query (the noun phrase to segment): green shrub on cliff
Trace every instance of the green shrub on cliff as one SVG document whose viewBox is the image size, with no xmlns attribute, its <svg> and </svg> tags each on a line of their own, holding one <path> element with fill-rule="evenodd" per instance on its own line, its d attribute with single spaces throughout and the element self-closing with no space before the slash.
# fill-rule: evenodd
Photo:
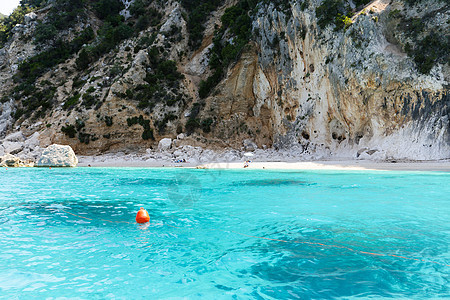
<svg viewBox="0 0 450 300">
<path fill-rule="evenodd" d="M 224 74 L 224 70 L 228 67 L 230 63 L 238 59 L 242 51 L 249 41 L 251 36 L 251 19 L 248 14 L 252 9 L 248 1 L 240 1 L 238 4 L 226 9 L 224 14 L 221 19 L 222 23 L 222 27 L 218 30 L 215 31 L 209 65 L 213 72 L 213 74 L 205 81 L 201 81 L 199 88 L 199 97 L 204 98 L 208 96 L 212 90 L 220 81 Z"/>
<path fill-rule="evenodd" d="M 203 132 L 208 133 L 211 131 L 211 127 L 213 123 L 213 119 L 212 118 L 209 118 L 202 120 L 201 125 L 201 129 L 202 127 Z"/>
<path fill-rule="evenodd" d="M 57 28 L 52 24 L 46 23 L 42 23 L 42 21 L 38 21 L 35 32 L 34 37 L 34 42 L 37 44 L 45 43 L 51 40 L 53 40 L 56 35 L 57 31 Z"/>
<path fill-rule="evenodd" d="M 335 24 L 335 30 L 339 30 L 343 28 L 346 28 L 351 25 L 351 12 L 347 3 L 341 0 L 324 0 L 321 5 L 317 7 L 315 11 L 318 20 L 317 23 L 319 27 L 323 29 L 331 24 Z"/>
<path fill-rule="evenodd" d="M 98 1 L 93 1 L 92 6 L 97 17 L 103 20 L 110 18 L 119 14 L 120 11 L 125 8 L 124 4 L 119 0 L 96 0 Z"/>
<path fill-rule="evenodd" d="M 63 106 L 63 109 L 67 109 L 66 110 L 73 107 L 78 103 L 79 99 L 82 96 L 78 93 L 74 93 L 76 94 L 72 96 L 67 99 Z"/>
<path fill-rule="evenodd" d="M 223 0 L 212 0 L 208 1 L 196 0 L 182 0 L 181 2 L 183 6 L 188 12 L 187 23 L 187 27 L 189 35 L 189 45 L 191 49 L 195 49 L 199 47 L 202 41 L 203 37 L 203 33 L 205 29 L 204 24 L 208 17 L 210 13 L 223 3 Z"/>
<path fill-rule="evenodd" d="M 62 126 L 61 131 L 70 138 L 75 138 L 76 134 L 76 130 L 74 125 L 70 125 L 70 124 L 66 126 Z"/>
<path fill-rule="evenodd" d="M 445 64 L 449 62 L 450 36 L 444 36 L 434 31 L 432 31 L 422 39 L 417 42 L 414 49 L 406 49 L 407 53 L 413 58 L 416 64 L 419 71 L 424 74 L 428 74 L 437 62 Z"/>
<path fill-rule="evenodd" d="M 146 29 L 149 26 L 154 26 L 158 25 L 161 21 L 162 15 L 158 10 L 152 7 L 148 7 L 152 1 L 149 0 L 135 0 L 131 5 L 129 9 L 130 13 L 137 21 L 134 27 L 139 31 Z"/>
<path fill-rule="evenodd" d="M 98 59 L 102 55 L 110 51 L 119 43 L 123 40 L 127 38 L 132 36 L 134 32 L 132 28 L 126 24 L 125 24 L 120 21 L 115 27 L 113 23 L 105 22 L 103 26 L 99 29 L 97 38 L 98 42 L 93 46 L 89 46 L 81 50 L 76 61 L 77 68 L 80 70 L 84 70 L 88 67 L 90 63 Z"/>
<path fill-rule="evenodd" d="M 19 77 L 29 82 L 34 82 L 37 78 L 56 65 L 63 62 L 73 54 L 80 50 L 82 44 L 90 42 L 94 35 L 92 28 L 88 27 L 80 33 L 78 37 L 68 43 L 61 40 L 56 41 L 53 46 L 49 49 L 29 58 L 19 65 Z"/>
<path fill-rule="evenodd" d="M 141 114 L 139 117 L 135 117 L 127 118 L 127 124 L 128 126 L 132 126 L 136 124 L 138 124 L 142 126 L 144 130 L 141 137 L 145 140 L 151 139 L 154 140 L 153 130 L 150 126 L 150 120 L 145 119 Z"/>
<path fill-rule="evenodd" d="M 25 14 L 29 13 L 33 9 L 25 3 L 23 3 L 15 9 L 14 10 L 10 15 L 1 19 L 0 20 L 0 48 L 2 48 L 7 41 L 12 35 L 12 29 L 18 24 L 19 24 L 23 23 Z"/>
<path fill-rule="evenodd" d="M 427 21 L 440 11 L 435 11 L 422 18 L 417 17 L 411 18 L 407 18 L 398 10 L 394 10 L 389 13 L 389 17 L 398 21 L 398 30 L 406 35 L 409 41 L 404 44 L 404 50 L 414 61 L 419 72 L 423 74 L 429 74 L 431 70 L 436 63 L 449 64 L 450 52 L 447 50 L 450 49 L 450 36 L 438 28 L 427 26 Z"/>
</svg>

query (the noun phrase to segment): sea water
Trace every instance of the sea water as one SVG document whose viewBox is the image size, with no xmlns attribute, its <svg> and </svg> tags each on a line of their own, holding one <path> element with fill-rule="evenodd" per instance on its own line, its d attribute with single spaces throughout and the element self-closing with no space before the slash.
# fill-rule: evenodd
<svg viewBox="0 0 450 300">
<path fill-rule="evenodd" d="M 450 173 L 430 172 L 346 171 L 291 171 L 150 169 L 117 168 L 31 169 L 0 168 L 0 299 L 52 299 L 61 297 L 85 299 L 201 298 L 205 299 L 356 298 L 444 298 L 450 295 L 449 275 L 450 271 Z M 141 225 L 135 223 L 135 216 L 140 207 L 146 208 L 151 216 L 151 224 Z"/>
</svg>

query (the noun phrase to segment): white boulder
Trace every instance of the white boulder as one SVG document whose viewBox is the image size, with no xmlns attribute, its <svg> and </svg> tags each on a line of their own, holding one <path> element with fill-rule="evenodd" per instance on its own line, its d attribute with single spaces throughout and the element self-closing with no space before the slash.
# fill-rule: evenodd
<svg viewBox="0 0 450 300">
<path fill-rule="evenodd" d="M 172 139 L 168 138 L 164 138 L 159 141 L 158 148 L 159 151 L 165 151 L 170 149 L 172 144 Z"/>
<path fill-rule="evenodd" d="M 43 151 L 41 156 L 36 164 L 37 167 L 74 167 L 78 164 L 78 160 L 72 148 L 67 145 L 63 145 L 53 144 L 48 147 Z"/>
<path fill-rule="evenodd" d="M 18 142 L 4 141 L 2 144 L 5 153 L 16 154 L 23 150 L 23 144 L 22 142 Z"/>
</svg>

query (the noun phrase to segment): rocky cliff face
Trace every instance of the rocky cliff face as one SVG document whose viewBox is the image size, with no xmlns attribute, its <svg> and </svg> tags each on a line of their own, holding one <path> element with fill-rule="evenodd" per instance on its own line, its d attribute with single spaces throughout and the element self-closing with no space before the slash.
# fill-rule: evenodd
<svg viewBox="0 0 450 300">
<path fill-rule="evenodd" d="M 366 149 L 375 150 L 384 157 L 404 157 L 420 159 L 449 157 L 449 119 L 448 66 L 435 65 L 429 75 L 420 74 L 412 60 L 404 53 L 399 42 L 393 43 L 388 41 L 389 11 L 405 8 L 402 2 L 385 3 L 376 0 L 364 9 L 369 13 L 359 14 L 353 17 L 353 23 L 346 31 L 336 32 L 329 27 L 324 30 L 318 27 L 314 13 L 301 11 L 300 5 L 292 5 L 292 17 L 288 18 L 268 5 L 266 14 L 262 9 L 253 24 L 261 33 L 257 40 L 259 47 L 257 76 L 253 83 L 256 102 L 255 109 L 264 105 L 271 108 L 271 118 L 274 125 L 273 137 L 275 145 L 288 148 L 300 143 L 305 151 L 322 151 L 329 155 L 353 156 Z M 271 47 L 271 40 L 280 35 L 284 36 L 276 47 Z M 438 10 L 446 5 L 438 2 L 434 8 L 427 6 L 428 10 Z"/>
<path fill-rule="evenodd" d="M 184 133 L 188 137 L 178 141 L 178 146 L 188 145 L 212 148 L 270 147 L 289 150 L 300 158 L 331 157 L 390 159 L 441 159 L 450 157 L 450 108 L 448 51 L 444 47 L 449 45 L 449 5 L 441 1 L 412 2 L 377 0 L 355 8 L 355 2 L 313 1 L 308 2 L 260 1 L 247 11 L 240 1 L 217 2 L 203 22 L 203 38 L 196 44 L 193 38 L 192 15 L 186 1 L 174 1 L 166 5 L 157 1 L 146 1 L 144 13 L 154 16 L 146 26 L 136 27 L 106 52 L 98 54 L 92 50 L 102 42 L 105 20 L 89 13 L 60 34 L 73 47 L 73 38 L 90 24 L 97 36 L 62 60 L 40 72 L 32 83 L 21 72 L 21 63 L 55 45 L 37 46 L 32 37 L 40 22 L 46 23 L 52 5 L 40 9 L 20 26 L 14 27 L 13 35 L 0 51 L 1 80 L 0 137 L 19 131 L 26 137 L 39 138 L 41 148 L 53 143 L 70 144 L 77 154 L 93 154 L 108 151 L 141 151 L 156 146 L 159 139 Z M 125 24 L 139 24 L 141 17 L 128 1 L 120 13 L 128 18 Z M 321 10 L 336 4 L 340 14 L 327 19 Z M 80 69 L 84 50 L 87 54 L 88 64 Z M 24 153 L 33 153 L 32 148 L 24 146 Z M 209 84 L 213 86 L 206 92 L 201 89 Z M 243 25 L 235 29 L 241 19 Z"/>
</svg>

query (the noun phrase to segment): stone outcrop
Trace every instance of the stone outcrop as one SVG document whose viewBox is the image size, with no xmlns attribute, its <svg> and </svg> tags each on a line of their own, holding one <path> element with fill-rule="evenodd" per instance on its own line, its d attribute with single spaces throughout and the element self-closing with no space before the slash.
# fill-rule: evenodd
<svg viewBox="0 0 450 300">
<path fill-rule="evenodd" d="M 63 145 L 53 144 L 48 147 L 43 151 L 41 156 L 37 162 L 35 167 L 74 167 L 78 164 L 78 160 L 74 152 L 71 147 L 67 145 Z"/>
<path fill-rule="evenodd" d="M 0 156 L 0 167 L 33 167 L 34 165 L 34 163 L 28 160 L 23 160 L 18 157 L 11 154 L 7 154 L 3 156 Z"/>
<path fill-rule="evenodd" d="M 40 136 L 39 132 L 34 132 L 31 136 L 25 137 L 23 132 L 19 131 L 8 135 L 2 140 L 0 140 L 0 156 L 6 154 L 10 154 L 15 155 L 19 157 L 24 160 L 28 160 L 35 161 L 38 156 L 39 156 L 41 151 L 39 137 Z"/>
</svg>

